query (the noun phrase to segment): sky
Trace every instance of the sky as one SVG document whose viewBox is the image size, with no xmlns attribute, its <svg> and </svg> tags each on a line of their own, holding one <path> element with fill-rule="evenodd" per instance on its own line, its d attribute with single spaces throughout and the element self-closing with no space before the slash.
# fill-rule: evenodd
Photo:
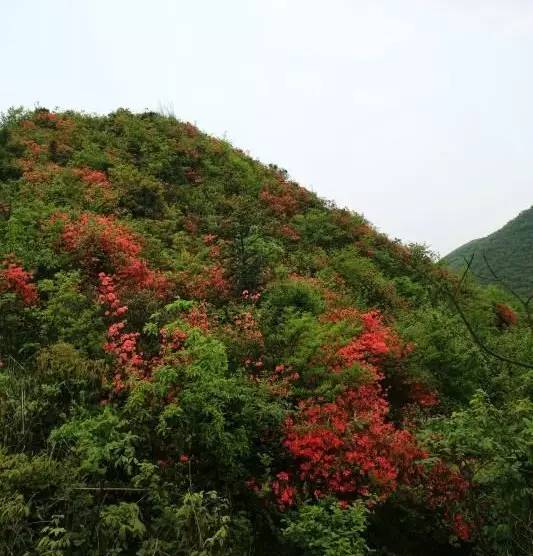
<svg viewBox="0 0 533 556">
<path fill-rule="evenodd" d="M 492 233 L 533 202 L 533 0 L 194 0 L 19 0 L 0 2 L 1 35 L 0 112 L 14 106 L 78 109 L 91 113 L 108 113 L 121 106 L 136 111 L 164 109 L 214 135 L 222 136 L 260 160 L 286 168 L 293 179 L 339 205 L 357 211 L 390 236 L 408 242 L 422 243 L 442 255 L 469 240 Z"/>
</svg>

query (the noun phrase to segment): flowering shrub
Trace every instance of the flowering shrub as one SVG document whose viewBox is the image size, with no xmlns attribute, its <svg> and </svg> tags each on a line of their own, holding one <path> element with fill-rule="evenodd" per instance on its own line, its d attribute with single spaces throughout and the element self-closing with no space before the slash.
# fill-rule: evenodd
<svg viewBox="0 0 533 556">
<path fill-rule="evenodd" d="M 73 169 L 73 173 L 81 180 L 85 187 L 84 196 L 87 202 L 103 206 L 109 205 L 110 206 L 116 202 L 118 195 L 114 190 L 107 176 L 104 172 L 85 167 Z"/>
<path fill-rule="evenodd" d="M 210 325 L 209 318 L 207 312 L 207 307 L 205 303 L 201 303 L 193 306 L 181 317 L 189 326 L 197 328 L 207 333 L 210 329 Z"/>
<path fill-rule="evenodd" d="M 463 541 L 468 541 L 471 537 L 471 527 L 465 520 L 461 513 L 457 513 L 453 515 L 453 529 L 459 539 Z"/>
<path fill-rule="evenodd" d="M 414 382 L 409 385 L 409 392 L 410 400 L 419 405 L 420 406 L 428 408 L 433 407 L 439 404 L 439 397 L 437 391 L 429 388 L 423 384 L 419 382 Z"/>
<path fill-rule="evenodd" d="M 103 270 L 114 272 L 119 279 L 121 287 L 129 287 L 135 290 L 151 290 L 158 296 L 163 298 L 167 296 L 171 288 L 170 282 L 160 272 L 150 269 L 147 262 L 139 256 L 142 250 L 140 239 L 125 226 L 117 222 L 114 218 L 87 213 L 83 213 L 77 220 L 73 221 L 62 213 L 54 217 L 63 221 L 64 225 L 61 238 L 63 248 L 74 255 L 82 266 L 91 273 Z"/>
<path fill-rule="evenodd" d="M 296 213 L 298 206 L 298 200 L 292 196 L 290 192 L 286 190 L 276 194 L 272 192 L 269 189 L 265 188 L 260 192 L 260 198 L 274 213 L 288 217 L 292 216 Z"/>
<path fill-rule="evenodd" d="M 11 263 L 4 261 L 5 268 L 0 269 L 0 294 L 3 291 L 12 291 L 18 295 L 25 305 L 33 305 L 37 303 L 38 299 L 38 293 L 35 284 L 31 283 L 32 276 L 20 266 L 14 263 Z"/>
<path fill-rule="evenodd" d="M 287 224 L 284 224 L 280 229 L 280 234 L 284 237 L 290 240 L 294 241 L 298 241 L 300 238 L 300 234 L 291 226 Z"/>
<path fill-rule="evenodd" d="M 23 171 L 22 175 L 25 180 L 33 184 L 43 184 L 51 181 L 61 172 L 61 168 L 58 164 L 50 162 L 43 165 L 37 166 L 31 161 L 21 160 L 20 165 Z"/>
<path fill-rule="evenodd" d="M 364 496 L 375 495 L 382 499 L 388 497 L 397 487 L 398 481 L 407 479 L 412 472 L 414 462 L 424 456 L 410 433 L 387 422 L 388 405 L 376 385 L 365 385 L 356 390 L 348 390 L 331 402 L 309 400 L 300 404 L 296 418 L 289 418 L 285 424 L 285 446 L 298 463 L 299 479 L 305 482 L 315 496 L 334 494 L 342 500 L 357 494 Z"/>
<path fill-rule="evenodd" d="M 231 286 L 225 275 L 224 269 L 220 263 L 213 264 L 204 266 L 200 273 L 194 273 L 187 271 L 179 273 L 177 279 L 183 289 L 188 297 L 200 300 L 211 300 L 218 299 L 222 300 L 228 297 L 231 290 Z"/>
<path fill-rule="evenodd" d="M 343 320 L 358 319 L 362 326 L 361 332 L 339 347 L 329 356 L 330 372 L 339 373 L 344 369 L 356 365 L 367 371 L 366 382 L 355 388 L 348 386 L 331 401 L 321 396 L 313 396 L 300 400 L 295 413 L 285 420 L 283 444 L 293 459 L 294 468 L 277 475 L 270 487 L 281 510 L 295 504 L 299 492 L 303 498 L 312 496 L 318 499 L 334 495 L 342 506 L 360 498 L 367 499 L 370 506 L 384 501 L 401 487 L 408 490 L 423 488 L 426 507 L 442 510 L 450 526 L 462 540 L 467 540 L 468 524 L 458 527 L 452 510 L 464 497 L 469 484 L 460 475 L 442 462 L 427 467 L 423 465 L 430 453 L 420 447 L 412 432 L 393 423 L 389 418 L 390 407 L 381 383 L 385 377 L 379 366 L 387 358 L 399 361 L 406 352 L 395 333 L 385 325 L 379 311 L 360 313 L 350 309 L 339 309 L 325 313 L 324 322 L 338 322 Z M 419 386 L 415 402 L 426 408 L 438 402 L 435 395 Z M 286 379 L 283 394 L 290 393 L 292 381 Z M 286 366 L 279 365 L 275 374 L 284 375 Z M 290 377 L 298 381 L 298 375 Z"/>
<path fill-rule="evenodd" d="M 98 275 L 99 284 L 98 289 L 98 301 L 106 308 L 105 315 L 113 319 L 107 330 L 107 341 L 103 347 L 106 352 L 112 354 L 116 361 L 116 368 L 113 381 L 114 392 L 118 394 L 126 388 L 127 379 L 131 376 L 141 377 L 146 369 L 147 363 L 138 351 L 137 345 L 140 334 L 136 332 L 125 332 L 126 322 L 122 318 L 128 312 L 128 307 L 121 304 L 113 278 L 102 272 Z"/>
<path fill-rule="evenodd" d="M 274 371 L 267 379 L 267 383 L 270 390 L 274 395 L 282 397 L 288 397 L 293 394 L 293 386 L 300 378 L 300 374 L 294 370 L 290 365 L 277 364 Z"/>
<path fill-rule="evenodd" d="M 497 326 L 501 328 L 508 328 L 513 326 L 517 324 L 518 318 L 516 312 L 507 305 L 502 303 L 496 303 L 494 309 L 495 309 Z"/>
<path fill-rule="evenodd" d="M 284 472 L 279 472 L 272 484 L 272 490 L 278 503 L 280 509 L 282 510 L 293 505 L 295 502 L 296 489 L 290 484 L 289 480 L 290 478 L 288 473 Z"/>
<path fill-rule="evenodd" d="M 11 111 L 0 122 L 0 261 L 0 378 L 0 554 L 75 553 L 243 555 L 274 553 L 331 556 L 362 554 L 525 554 L 530 544 L 530 427 L 533 411 L 527 362 L 531 332 L 526 319 L 469 280 L 459 283 L 443 265 L 434 265 L 426 249 L 389 240 L 357 214 L 336 208 L 290 181 L 286 172 L 259 164 L 246 153 L 206 135 L 193 126 L 153 113 L 134 115 L 125 110 L 105 116 Z M 444 290 L 455 291 L 467 320 L 491 353 L 472 340 Z"/>
</svg>

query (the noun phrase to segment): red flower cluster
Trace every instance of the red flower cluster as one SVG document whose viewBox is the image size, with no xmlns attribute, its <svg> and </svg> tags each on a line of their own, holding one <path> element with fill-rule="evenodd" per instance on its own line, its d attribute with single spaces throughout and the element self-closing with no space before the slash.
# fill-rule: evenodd
<svg viewBox="0 0 533 556">
<path fill-rule="evenodd" d="M 126 322 L 123 318 L 129 308 L 121 303 L 115 283 L 115 278 L 101 272 L 98 276 L 98 301 L 106 307 L 105 316 L 113 319 L 107 330 L 107 341 L 103 347 L 104 351 L 111 354 L 115 357 L 115 372 L 113 381 L 115 395 L 127 388 L 129 377 L 149 379 L 151 373 L 162 361 L 163 357 L 168 357 L 182 350 L 184 343 L 188 336 L 186 332 L 178 328 L 171 330 L 163 327 L 160 331 L 160 348 L 158 356 L 146 357 L 138 348 L 140 333 L 135 331 L 125 331 Z M 204 327 L 208 325 L 204 307 L 190 309 L 184 319 L 192 324 L 196 320 L 198 325 Z"/>
<path fill-rule="evenodd" d="M 250 290 L 243 290 L 241 294 L 242 299 L 245 301 L 249 301 L 253 303 L 255 303 L 259 300 L 261 296 L 261 292 L 257 292 L 253 293 L 248 291 Z"/>
<path fill-rule="evenodd" d="M 287 224 L 285 224 L 280 228 L 280 232 L 281 236 L 282 236 L 293 241 L 297 241 L 300 240 L 300 234 L 291 226 Z"/>
<path fill-rule="evenodd" d="M 74 173 L 83 181 L 87 184 L 97 185 L 107 189 L 111 187 L 111 185 L 105 173 L 101 171 L 85 167 L 74 169 Z"/>
<path fill-rule="evenodd" d="M 264 338 L 258 323 L 253 314 L 249 311 L 244 311 L 234 317 L 234 324 L 240 336 L 250 342 L 256 343 L 262 346 L 264 345 Z"/>
<path fill-rule="evenodd" d="M 275 479 L 272 483 L 272 490 L 278 503 L 278 507 L 283 510 L 291 506 L 295 503 L 296 490 L 289 482 L 290 478 L 288 473 L 282 471 L 277 474 Z"/>
<path fill-rule="evenodd" d="M 429 388 L 423 384 L 418 382 L 410 384 L 409 394 L 410 400 L 420 406 L 428 408 L 439 404 L 439 398 L 438 393 L 434 390 Z"/>
<path fill-rule="evenodd" d="M 353 339 L 346 345 L 339 349 L 337 353 L 340 359 L 341 367 L 344 368 L 359 364 L 369 369 L 374 373 L 376 378 L 383 378 L 375 365 L 383 355 L 389 354 L 392 349 L 398 349 L 398 338 L 382 323 L 381 314 L 377 311 L 372 311 L 359 316 L 363 325 L 363 331 L 361 335 Z"/>
<path fill-rule="evenodd" d="M 501 328 L 508 328 L 513 326 L 517 323 L 518 319 L 516 312 L 507 305 L 502 303 L 497 303 L 494 307 L 496 315 L 497 322 L 497 326 Z"/>
<path fill-rule="evenodd" d="M 34 117 L 37 122 L 42 123 L 51 123 L 49 122 L 55 123 L 62 120 L 62 117 L 58 116 L 58 114 L 43 109 L 43 110 L 38 110 Z"/>
<path fill-rule="evenodd" d="M 209 331 L 210 325 L 205 302 L 195 306 L 188 310 L 182 318 L 188 324 L 192 327 L 196 327 L 205 332 Z"/>
<path fill-rule="evenodd" d="M 147 263 L 144 259 L 140 258 L 141 246 L 140 240 L 126 227 L 111 217 L 85 213 L 76 221 L 71 221 L 64 214 L 54 217 L 65 221 L 62 237 L 63 245 L 67 251 L 74 253 L 85 268 L 90 271 L 111 269 L 120 280 L 121 286 L 126 286 L 136 290 L 143 290 L 148 289 L 155 292 L 158 297 L 166 297 L 170 289 L 170 285 L 167 279 L 160 273 L 149 268 Z"/>
<path fill-rule="evenodd" d="M 138 258 L 133 258 L 117 270 L 117 275 L 120 279 L 122 284 L 136 290 L 149 290 L 155 293 L 158 298 L 167 298 L 172 287 L 169 281 L 162 273 L 150 269 L 146 261 Z"/>
<path fill-rule="evenodd" d="M 199 132 L 198 128 L 193 124 L 189 122 L 183 123 L 183 127 L 187 136 L 190 138 L 194 138 L 198 136 Z"/>
<path fill-rule="evenodd" d="M 99 284 L 98 290 L 99 294 L 98 299 L 100 303 L 109 307 L 109 308 L 105 313 L 106 316 L 111 316 L 118 317 L 122 316 L 127 312 L 128 308 L 127 306 L 122 306 L 118 297 L 113 279 L 102 272 L 98 274 Z"/>
<path fill-rule="evenodd" d="M 31 140 L 30 140 L 23 141 L 26 147 L 31 153 L 32 157 L 38 158 L 46 149 L 43 146 L 36 142 Z"/>
<path fill-rule="evenodd" d="M 197 233 L 198 233 L 199 227 L 199 220 L 196 216 L 192 215 L 191 215 L 184 220 L 183 226 L 186 231 L 193 235 Z"/>
<path fill-rule="evenodd" d="M 146 363 L 142 355 L 137 349 L 137 345 L 140 334 L 136 332 L 124 332 L 126 324 L 124 319 L 109 325 L 107 332 L 108 341 L 103 346 L 105 351 L 115 356 L 117 364 L 113 382 L 114 392 L 119 393 L 126 388 L 125 378 L 130 374 L 141 376 Z M 99 282 L 98 293 L 98 301 L 107 308 L 105 315 L 112 317 L 123 317 L 129 308 L 122 304 L 117 294 L 113 278 L 102 272 L 98 275 Z"/>
<path fill-rule="evenodd" d="M 45 111 L 39 110 L 32 115 L 31 119 L 21 120 L 19 129 L 14 129 L 12 139 L 18 146 L 23 148 L 21 157 L 17 159 L 24 181 L 22 187 L 28 190 L 28 194 L 41 196 L 45 193 L 46 185 L 52 182 L 56 176 L 65 170 L 51 154 L 62 155 L 72 151 L 71 140 L 71 133 L 73 129 L 73 122 L 69 118 Z M 38 188 L 31 187 L 38 184 Z"/>
<path fill-rule="evenodd" d="M 106 174 L 101 171 L 85 167 L 81 168 L 77 168 L 73 170 L 74 174 L 86 185 L 85 194 L 85 200 L 92 202 L 98 201 L 103 202 L 113 202 L 116 198 L 116 194 L 113 190 L 112 186 Z"/>
<path fill-rule="evenodd" d="M 471 528 L 469 524 L 465 520 L 462 514 L 458 513 L 453 515 L 453 529 L 458 538 L 463 541 L 468 541 L 471 537 Z"/>
<path fill-rule="evenodd" d="M 278 193 L 273 193 L 267 188 L 263 188 L 260 193 L 260 198 L 274 213 L 288 217 L 292 216 L 296 213 L 299 204 L 297 199 L 287 190 L 283 190 Z"/>
<path fill-rule="evenodd" d="M 301 403 L 296 419 L 288 419 L 285 425 L 285 446 L 298 463 L 299 479 L 311 485 L 315 495 L 333 494 L 341 498 L 357 494 L 362 495 L 375 494 L 384 499 L 396 489 L 398 481 L 408 477 L 414 461 L 425 456 L 417 446 L 414 439 L 408 431 L 399 429 L 385 420 L 388 413 L 388 404 L 382 396 L 379 386 L 374 383 L 355 389 L 348 389 L 331 403 L 313 399 Z"/>
<path fill-rule="evenodd" d="M 466 520 L 462 514 L 457 511 L 460 507 L 471 485 L 458 471 L 450 467 L 441 461 L 438 461 L 427 470 L 421 470 L 419 482 L 423 487 L 423 498 L 428 508 L 433 509 L 439 509 L 443 511 L 444 519 L 448 524 L 459 539 L 465 541 L 470 540 L 472 533 L 472 525 Z"/>
<path fill-rule="evenodd" d="M 160 329 L 161 349 L 161 354 L 164 355 L 170 352 L 177 351 L 181 350 L 184 344 L 188 337 L 186 332 L 178 328 L 170 331 L 165 328 Z"/>
<path fill-rule="evenodd" d="M 383 394 L 379 381 L 384 377 L 377 366 L 383 357 L 400 354 L 399 341 L 395 334 L 383 324 L 380 314 L 374 311 L 358 315 L 363 327 L 362 333 L 336 351 L 332 371 L 337 372 L 357 364 L 371 371 L 370 382 L 357 388 L 348 388 L 329 403 L 322 398 L 312 398 L 300 402 L 296 416 L 285 423 L 285 438 L 283 443 L 297 462 L 298 478 L 309 486 L 316 496 L 332 494 L 342 499 L 350 496 L 374 494 L 384 499 L 396 489 L 398 482 L 409 477 L 414 461 L 425 456 L 408 431 L 397 428 L 387 420 L 389 405 Z M 330 320 L 354 315 L 341 313 L 330 316 Z"/>
<path fill-rule="evenodd" d="M 211 299 L 218 299 L 227 297 L 230 292 L 230 285 L 224 274 L 224 269 L 220 263 L 214 263 L 213 265 L 205 266 L 201 275 L 193 274 L 187 271 L 181 272 L 177 279 L 181 282 L 183 288 L 188 296 L 193 298 L 202 300 Z"/>
<path fill-rule="evenodd" d="M 107 334 L 109 341 L 104 346 L 105 351 L 115 354 L 118 360 L 123 366 L 141 367 L 145 364 L 141 354 L 137 353 L 137 344 L 140 334 L 137 332 L 122 332 L 125 326 L 125 322 L 117 322 L 109 326 Z"/>
<path fill-rule="evenodd" d="M 38 294 L 36 286 L 30 282 L 32 277 L 30 273 L 26 271 L 20 266 L 13 263 L 9 263 L 6 268 L 0 270 L 0 293 L 3 291 L 12 291 L 18 295 L 26 305 L 34 305 L 38 300 Z"/>
<path fill-rule="evenodd" d="M 395 333 L 384 324 L 378 311 L 356 315 L 364 327 L 362 332 L 336 351 L 330 360 L 332 373 L 357 364 L 370 371 L 370 381 L 358 387 L 348 387 L 331 402 L 321 397 L 312 397 L 299 403 L 296 414 L 285 422 L 285 437 L 282 443 L 294 459 L 296 468 L 292 485 L 316 496 L 334 495 L 342 502 L 348 502 L 355 497 L 366 496 L 384 500 L 401 485 L 422 485 L 426 492 L 425 499 L 431 508 L 448 508 L 462 498 L 468 485 L 461 476 L 443 464 L 434 465 L 428 473 L 419 463 L 429 455 L 418 446 L 415 438 L 409 430 L 401 428 L 388 420 L 389 406 L 381 385 L 383 377 L 380 365 L 385 358 L 401 359 L 405 351 Z M 336 322 L 356 316 L 353 310 L 339 310 L 329 314 L 326 320 Z M 426 405 L 434 402 L 429 392 L 420 401 Z M 287 505 L 279 499 L 278 494 L 278 504 Z"/>
<path fill-rule="evenodd" d="M 63 243 L 67 250 L 73 252 L 80 252 L 84 259 L 90 259 L 93 263 L 95 256 L 105 257 L 111 262 L 118 266 L 122 266 L 126 260 L 139 256 L 141 249 L 140 241 L 129 229 L 115 221 L 112 217 L 88 213 L 83 213 L 76 221 L 70 221 L 66 215 L 60 215 L 56 217 L 65 221 L 62 237 Z"/>
<path fill-rule="evenodd" d="M 441 507 L 445 508 L 458 502 L 463 498 L 469 487 L 469 483 L 461 475 L 461 474 L 443 463 L 442 461 L 437 461 L 428 471 L 424 473 L 425 494 L 428 506 L 431 508 L 436 508 Z"/>
<path fill-rule="evenodd" d="M 321 316 L 321 321 L 326 322 L 336 323 L 342 321 L 358 321 L 361 314 L 359 310 L 354 307 L 343 307 L 339 308 L 336 308 L 329 311 Z"/>
<path fill-rule="evenodd" d="M 35 184 L 40 184 L 52 181 L 57 174 L 61 172 L 62 169 L 57 163 L 49 162 L 36 167 L 35 162 L 32 160 L 23 159 L 19 161 L 22 171 L 23 178 L 28 182 Z"/>
<path fill-rule="evenodd" d="M 296 373 L 291 366 L 287 366 L 283 364 L 280 364 L 275 367 L 275 372 L 267 379 L 267 383 L 271 392 L 277 396 L 285 397 L 291 394 L 293 384 L 300 379 L 300 375 L 297 371 Z"/>
<path fill-rule="evenodd" d="M 215 241 L 217 238 L 218 237 L 214 234 L 205 234 L 202 236 L 202 240 L 205 245 L 212 245 Z"/>
</svg>

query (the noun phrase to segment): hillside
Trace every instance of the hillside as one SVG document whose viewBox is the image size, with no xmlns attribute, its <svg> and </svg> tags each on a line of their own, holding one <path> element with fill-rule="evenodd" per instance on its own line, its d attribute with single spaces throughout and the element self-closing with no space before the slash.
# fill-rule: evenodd
<svg viewBox="0 0 533 556">
<path fill-rule="evenodd" d="M 509 287 L 526 298 L 533 294 L 533 206 L 520 214 L 497 231 L 483 238 L 471 241 L 455 250 L 446 256 L 443 261 L 451 267 L 457 270 L 464 268 L 465 264 L 473 255 L 471 270 L 482 284 L 497 284 L 503 287 Z"/>
<path fill-rule="evenodd" d="M 203 133 L 191 124 L 154 113 L 134 114 L 122 109 L 106 116 L 38 111 L 10 110 L 0 128 L 0 555 L 218 555 L 343 556 L 373 554 L 384 556 L 492 554 L 525 556 L 533 546 L 530 521 L 533 416 L 531 376 L 532 333 L 519 308 L 505 305 L 505 294 L 457 277 L 432 261 L 423 248 L 389 240 L 358 214 L 341 209 L 299 186 L 281 168 L 262 164 L 226 142 Z"/>
</svg>

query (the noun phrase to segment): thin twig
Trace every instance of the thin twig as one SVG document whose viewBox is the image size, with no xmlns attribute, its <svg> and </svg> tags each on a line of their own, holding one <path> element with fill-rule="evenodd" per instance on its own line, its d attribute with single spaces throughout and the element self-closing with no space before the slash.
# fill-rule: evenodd
<svg viewBox="0 0 533 556">
<path fill-rule="evenodd" d="M 457 289 L 459 289 L 463 283 L 466 278 L 467 275 L 471 269 L 471 265 L 472 265 L 475 254 L 475 250 L 467 261 L 466 257 L 464 260 L 467 263 L 464 271 L 461 277 L 457 286 Z"/>
</svg>

